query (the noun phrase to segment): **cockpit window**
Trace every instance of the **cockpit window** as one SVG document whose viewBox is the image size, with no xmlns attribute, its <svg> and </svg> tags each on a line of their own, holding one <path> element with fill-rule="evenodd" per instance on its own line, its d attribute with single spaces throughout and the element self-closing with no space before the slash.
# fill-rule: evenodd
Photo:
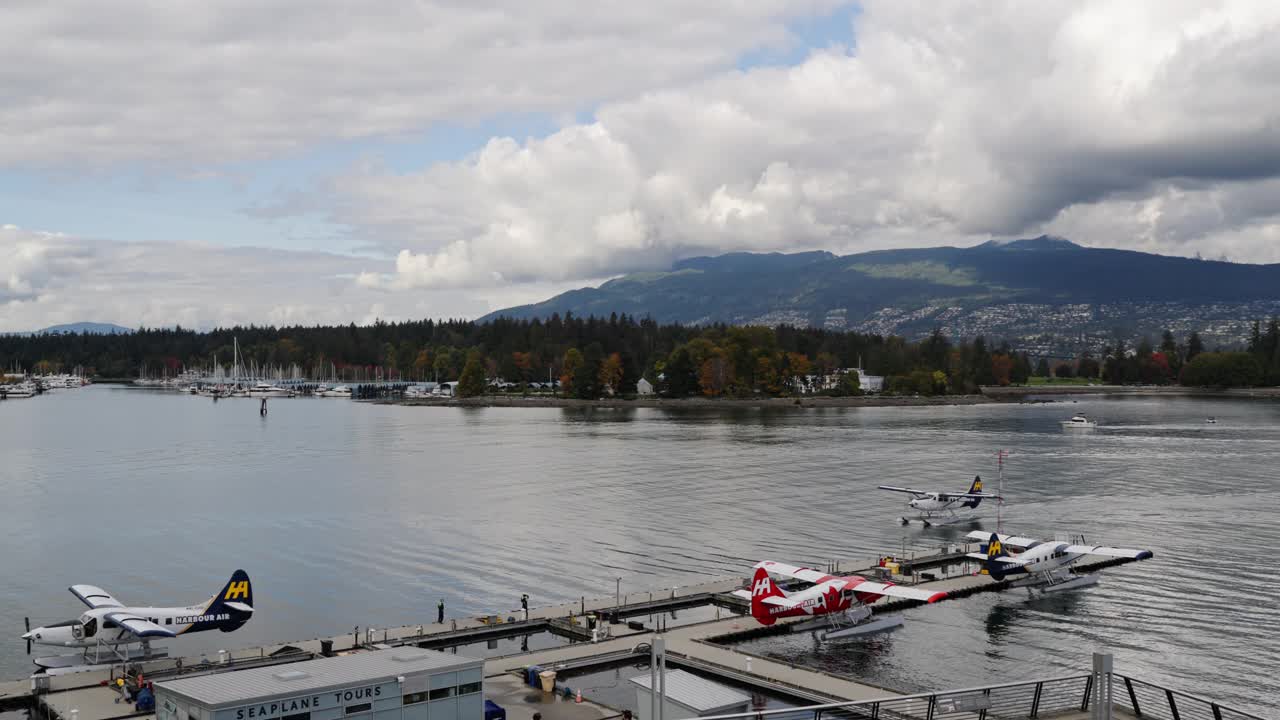
<svg viewBox="0 0 1280 720">
<path fill-rule="evenodd" d="M 92 637 L 95 635 L 97 628 L 97 618 L 90 617 L 84 624 L 84 638 Z"/>
</svg>

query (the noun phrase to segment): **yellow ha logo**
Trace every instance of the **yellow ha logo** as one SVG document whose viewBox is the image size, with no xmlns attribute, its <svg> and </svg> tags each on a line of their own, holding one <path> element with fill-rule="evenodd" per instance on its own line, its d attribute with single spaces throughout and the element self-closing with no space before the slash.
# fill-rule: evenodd
<svg viewBox="0 0 1280 720">
<path fill-rule="evenodd" d="M 998 555 L 1002 552 L 1002 546 L 1001 542 L 997 540 L 998 541 L 992 541 L 989 546 L 989 556 L 993 556 Z"/>
<path fill-rule="evenodd" d="M 229 583 L 224 599 L 231 600 L 249 595 L 249 584 L 247 580 Z"/>
</svg>

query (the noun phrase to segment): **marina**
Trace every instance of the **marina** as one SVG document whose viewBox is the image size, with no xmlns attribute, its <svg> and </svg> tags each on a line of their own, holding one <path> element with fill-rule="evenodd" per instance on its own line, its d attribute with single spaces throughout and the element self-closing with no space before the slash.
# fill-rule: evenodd
<svg viewBox="0 0 1280 720">
<path fill-rule="evenodd" d="M 745 584 L 740 578 L 720 578 L 692 586 L 649 591 L 660 598 L 620 606 L 618 598 L 581 598 L 578 603 L 508 611 L 475 618 L 457 618 L 441 623 L 357 630 L 345 635 L 219 653 L 217 658 L 162 658 L 73 673 L 33 675 L 26 685 L 18 681 L 0 686 L 0 700 L 12 705 L 29 696 L 40 716 L 65 720 L 113 720 L 126 717 L 151 717 L 153 713 L 130 710 L 116 702 L 115 678 L 135 683 L 140 676 L 158 684 L 160 697 L 186 687 L 180 678 L 203 678 L 228 673 L 234 688 L 240 671 L 270 679 L 286 677 L 290 665 L 305 668 L 316 659 L 391 653 L 394 648 L 442 649 L 446 652 L 429 666 L 443 668 L 451 650 L 487 638 L 553 632 L 574 636 L 576 643 L 471 661 L 460 658 L 454 662 L 476 663 L 486 682 L 510 689 L 512 683 L 548 670 L 557 677 L 554 696 L 573 697 L 575 706 L 583 702 L 583 688 L 575 683 L 596 669 L 626 665 L 642 669 L 657 643 L 663 645 L 663 664 L 684 672 L 755 691 L 753 711 L 792 713 L 807 705 L 848 708 L 841 703 L 903 705 L 922 699 L 827 673 L 789 665 L 738 650 L 731 644 L 751 621 L 734 592 Z M 1000 689 L 1036 687 L 1032 704 L 1005 717 L 1088 717 L 1089 688 L 1080 688 L 1099 674 L 1003 685 Z M 627 617 L 667 613 L 692 606 L 711 605 L 725 609 L 725 617 L 655 631 L 625 622 Z M 964 574 L 914 584 L 958 597 L 975 593 L 1009 590 L 1011 586 L 983 575 Z M 598 717 L 609 717 L 625 709 L 647 718 L 646 709 L 622 700 L 626 707 L 597 704 L 588 690 L 585 702 L 599 707 Z M 921 717 L 932 717 L 940 693 L 952 704 L 974 691 L 937 689 Z M 948 562 L 947 553 L 938 552 L 934 558 L 917 558 L 919 566 Z M 1224 712 L 1242 719 L 1250 715 L 1210 703 L 1216 718 Z M 877 614 L 899 610 L 903 602 L 872 605 Z M 1112 560 L 1079 569 L 1081 573 L 1125 563 Z M 797 631 L 802 622 L 782 622 L 773 632 Z M 518 692 L 500 695 L 508 705 L 522 705 Z M 1119 679 L 1133 693 L 1134 679 L 1123 675 Z M 872 575 L 880 564 L 854 572 Z M 786 701 L 769 703 L 760 693 Z M 1136 695 L 1131 695 L 1131 708 L 1137 704 Z"/>
<path fill-rule="evenodd" d="M 736 673 L 778 666 L 778 674 L 752 681 L 789 685 L 783 670 L 829 672 L 895 695 L 1073 674 L 1087 668 L 1090 648 L 1116 648 L 1117 661 L 1135 678 L 1248 710 L 1262 696 L 1242 687 L 1267 687 L 1232 647 L 1268 654 L 1266 643 L 1219 643 L 1207 628 L 1226 607 L 1247 634 L 1268 632 L 1275 617 L 1247 599 L 1269 592 L 1266 564 L 1240 532 L 1265 545 L 1269 526 L 1250 502 L 1269 493 L 1275 479 L 1239 468 L 1231 474 L 1239 492 L 1225 495 L 1197 463 L 1232 467 L 1214 447 L 1266 458 L 1279 434 L 1268 405 L 1093 401 L 1088 416 L 1106 418 L 1106 428 L 1083 439 L 1060 430 L 1061 405 L 835 411 L 823 414 L 685 413 L 647 410 L 586 413 L 532 409 L 418 409 L 357 403 L 281 402 L 261 421 L 253 404 L 192 403 L 178 393 L 151 393 L 97 386 L 23 406 L 23 425 L 8 425 L 6 541 L 16 550 L 0 613 L 17 632 L 31 607 L 35 626 L 64 619 L 76 605 L 65 586 L 94 581 L 134 602 L 172 601 L 226 578 L 228 557 L 250 569 L 261 597 L 253 619 L 234 635 L 197 635 L 174 642 L 170 655 L 192 668 L 227 647 L 237 663 L 264 662 L 288 646 L 320 652 L 320 638 L 353 643 L 350 627 L 359 624 L 362 644 L 398 640 L 405 618 L 425 618 L 441 595 L 469 637 L 447 638 L 424 632 L 432 648 L 472 648 L 501 676 L 525 662 L 584 662 L 581 678 L 603 673 L 585 636 L 531 627 L 528 657 L 506 666 L 498 659 L 523 653 L 518 635 L 493 634 L 479 618 L 524 592 L 566 613 L 625 606 L 628 614 L 596 648 L 619 653 L 625 668 L 643 661 L 626 642 L 633 621 L 650 632 L 664 615 L 663 593 L 646 588 L 676 586 L 677 618 L 668 620 L 667 636 L 720 620 L 715 643 L 696 637 L 687 643 L 718 646 L 671 661 Z M 816 654 L 810 634 L 758 628 L 730 599 L 716 606 L 695 590 L 711 577 L 740 588 L 752 563 L 769 556 L 842 572 L 873 567 L 888 554 L 916 576 L 960 586 L 980 579 L 930 553 L 962 544 L 970 525 L 917 530 L 896 525 L 903 504 L 875 485 L 962 489 L 979 471 L 993 490 L 996 446 L 1014 447 L 1006 472 L 1004 522 L 1023 533 L 1077 531 L 1095 542 L 1155 549 L 1157 561 L 1126 566 L 1097 586 L 1059 600 L 1029 600 L 1025 590 L 975 593 L 927 607 L 884 607 L 905 617 L 905 625 L 877 639 L 827 644 Z M 175 525 L 214 543 L 146 554 L 146 568 L 123 579 L 112 554 L 88 553 L 73 521 L 59 538 L 42 533 L 37 519 L 56 506 L 72 522 L 78 477 L 139 489 L 128 504 L 101 499 L 95 511 L 146 513 L 147 522 L 114 527 L 112 540 L 120 549 L 150 547 Z M 1205 597 L 1189 599 L 1177 589 L 1183 579 L 1217 575 L 1203 559 L 1205 532 L 1230 541 L 1249 572 Z M 1178 663 L 1195 650 L 1151 654 L 1139 650 L 1153 636 L 1164 646 L 1204 642 L 1229 672 L 1207 675 Z M 0 660 L 7 677 L 25 678 L 32 667 L 19 646 Z M 1199 506 L 1234 515 L 1234 525 L 1199 524 Z M 45 430 L 55 427 L 86 440 L 73 454 Z M 66 560 L 55 578 L 35 560 L 48 551 Z M 851 469 L 839 448 L 842 437 L 854 442 L 859 466 Z M 118 412 L 143 419 L 127 429 L 102 421 Z M 194 509 L 173 517 L 153 501 L 162 498 Z M 285 521 L 290 543 L 261 542 Z M 521 519 L 516 527 L 486 524 L 493 513 Z M 962 475 L 938 454 L 970 458 Z M 778 496 L 776 480 L 786 480 L 783 507 L 761 500 Z M 571 451 L 584 438 L 591 438 L 591 460 Z M 442 480 L 469 477 L 465 496 Z M 31 465 L 34 457 L 58 457 L 58 467 Z M 574 535 L 594 538 L 589 548 L 575 544 Z M 464 460 L 449 448 L 472 447 Z M 993 512 L 978 527 L 995 527 Z"/>
</svg>

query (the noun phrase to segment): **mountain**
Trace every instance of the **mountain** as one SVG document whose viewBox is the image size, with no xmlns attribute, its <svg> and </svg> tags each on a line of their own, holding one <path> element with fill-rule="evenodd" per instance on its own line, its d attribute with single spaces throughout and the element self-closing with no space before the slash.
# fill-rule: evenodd
<svg viewBox="0 0 1280 720">
<path fill-rule="evenodd" d="M 822 252 L 757 254 L 739 253 L 679 261 L 667 272 L 633 273 L 598 286 L 571 291 L 539 303 L 497 311 L 485 317 L 544 318 L 552 313 L 606 316 L 613 312 L 688 324 L 794 324 L 900 335 L 914 340 L 938 328 L 955 337 L 984 336 L 1007 339 L 1020 348 L 1044 354 L 1073 354 L 1083 349 L 1096 350 L 1118 336 L 1128 340 L 1170 329 L 1180 335 L 1199 330 L 1209 344 L 1238 344 L 1248 333 L 1254 320 L 1280 314 L 1280 265 L 1251 265 L 1084 247 L 1061 238 L 1045 237 L 988 243 L 968 248 L 941 247 L 879 251 L 843 256 Z"/>
<path fill-rule="evenodd" d="M 133 333 L 132 329 L 109 323 L 77 322 L 52 326 L 26 334 L 38 335 L 43 334 L 94 334 L 105 335 L 126 334 Z"/>
</svg>

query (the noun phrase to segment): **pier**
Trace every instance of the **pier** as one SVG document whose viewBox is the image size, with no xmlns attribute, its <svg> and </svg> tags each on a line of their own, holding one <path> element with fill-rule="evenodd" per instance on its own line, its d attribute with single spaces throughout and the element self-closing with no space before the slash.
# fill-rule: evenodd
<svg viewBox="0 0 1280 720">
<path fill-rule="evenodd" d="M 34 714 L 53 720 L 113 720 L 132 717 L 150 718 L 114 701 L 118 694 L 104 685 L 125 673 L 157 681 L 188 675 L 221 672 L 395 646 L 440 649 L 497 638 L 526 635 L 549 631 L 571 639 L 569 645 L 489 658 L 483 668 L 490 695 L 504 698 L 511 720 L 528 720 L 536 710 L 548 720 L 593 720 L 617 715 L 617 710 L 592 703 L 590 697 L 562 713 L 542 702 L 526 703 L 530 689 L 522 684 L 526 670 L 533 666 L 556 671 L 565 694 L 572 692 L 574 672 L 621 663 L 648 663 L 655 628 L 627 622 L 627 618 L 661 614 L 697 606 L 723 607 L 723 617 L 663 629 L 667 665 L 785 696 L 804 704 L 890 703 L 903 696 L 893 690 L 809 668 L 795 666 L 732 648 L 732 642 L 791 631 L 811 618 L 786 618 L 766 628 L 747 615 L 747 602 L 731 593 L 745 586 L 743 577 L 724 577 L 675 588 L 595 598 L 527 610 L 514 610 L 478 617 L 448 619 L 445 623 L 408 625 L 385 628 L 358 628 L 342 635 L 221 652 L 214 658 L 163 658 L 86 672 L 35 676 L 28 680 L 0 683 L 0 703 L 34 702 Z M 896 582 L 949 592 L 953 598 L 1008 589 L 1008 582 L 949 569 L 967 562 L 963 553 L 974 546 L 951 546 L 929 553 L 917 553 L 904 566 L 910 575 L 891 578 Z M 834 574 L 881 575 L 877 562 L 834 561 L 826 568 Z M 919 601 L 882 601 L 871 606 L 876 613 L 899 611 Z M 1077 567 L 1083 573 L 1129 561 L 1111 560 Z M 924 577 L 926 568 L 939 569 L 944 577 Z M 1035 710 L 1008 718 L 1045 716 Z M 933 711 L 917 716 L 929 720 Z M 895 713 L 907 718 L 915 713 Z"/>
</svg>

